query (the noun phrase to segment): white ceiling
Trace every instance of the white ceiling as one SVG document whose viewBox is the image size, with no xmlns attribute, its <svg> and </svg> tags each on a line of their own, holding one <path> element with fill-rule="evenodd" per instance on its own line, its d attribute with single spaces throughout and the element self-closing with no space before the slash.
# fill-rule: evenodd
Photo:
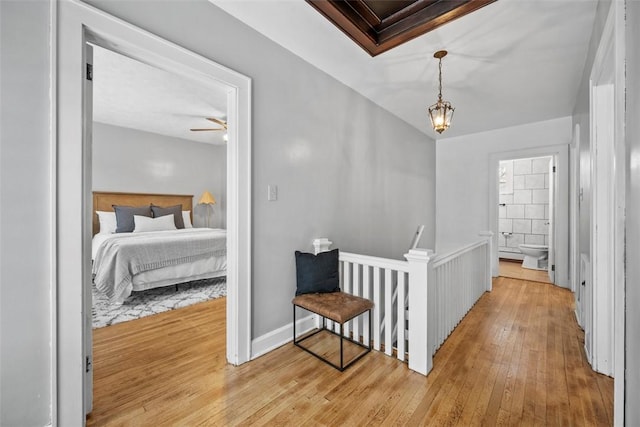
<svg viewBox="0 0 640 427">
<path fill-rule="evenodd" d="M 501 0 L 373 58 L 303 0 L 210 0 L 215 4 L 279 44 L 352 88 L 421 131 L 435 138 L 455 136 L 571 115 L 582 74 L 595 13 L 596 0 Z M 226 118 L 226 88 L 222 86 L 203 89 L 200 84 L 95 46 L 94 51 L 94 121 L 207 143 L 223 144 L 223 132 L 190 132 L 190 128 L 217 127 L 203 117 Z M 437 60 L 433 58 L 433 52 L 446 48 L 450 53 L 443 61 L 443 97 L 456 108 L 451 128 L 439 137 L 430 127 L 426 110 L 437 98 Z"/>
<path fill-rule="evenodd" d="M 225 86 L 203 88 L 202 84 L 193 82 L 185 78 L 142 63 L 94 45 L 93 88 L 94 106 L 93 111 L 94 121 L 205 143 L 224 144 L 222 131 L 210 132 L 190 132 L 190 128 L 218 128 L 217 124 L 206 121 L 204 117 L 226 118 L 226 97 L 227 90 Z"/>
<path fill-rule="evenodd" d="M 438 136 L 430 127 L 426 110 L 437 98 L 437 62 L 432 53 L 443 48 L 450 52 L 443 62 L 443 98 L 451 102 L 456 109 L 451 128 L 440 137 L 455 136 L 571 115 L 582 75 L 596 9 L 597 0 L 501 0 L 373 58 L 303 0 L 209 0 L 218 6 L 292 52 L 349 86 L 413 126 L 434 138 Z"/>
</svg>

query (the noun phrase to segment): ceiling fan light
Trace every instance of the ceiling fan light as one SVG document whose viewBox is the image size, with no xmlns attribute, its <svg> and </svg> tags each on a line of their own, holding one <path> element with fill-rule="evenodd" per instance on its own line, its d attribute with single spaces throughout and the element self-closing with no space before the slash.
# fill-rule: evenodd
<svg viewBox="0 0 640 427">
<path fill-rule="evenodd" d="M 440 98 L 435 104 L 431 105 L 428 109 L 429 116 L 431 121 L 432 128 L 440 134 L 449 128 L 452 120 L 453 114 L 455 110 L 448 101 L 442 101 Z"/>
</svg>

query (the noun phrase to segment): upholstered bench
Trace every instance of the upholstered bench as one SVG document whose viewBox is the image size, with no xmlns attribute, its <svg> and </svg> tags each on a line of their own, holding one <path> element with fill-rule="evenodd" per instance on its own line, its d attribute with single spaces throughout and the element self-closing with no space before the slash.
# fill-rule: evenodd
<svg viewBox="0 0 640 427">
<path fill-rule="evenodd" d="M 359 337 L 350 338 L 344 336 L 344 324 L 368 311 L 369 327 L 369 337 L 371 333 L 371 310 L 374 304 L 369 300 L 342 292 L 330 292 L 328 293 L 311 293 L 299 295 L 292 300 L 293 308 L 293 338 L 294 344 L 337 369 L 342 371 L 361 358 L 371 350 L 370 342 L 363 344 L 359 342 Z M 340 336 L 340 365 L 336 364 L 307 347 L 301 346 L 301 342 L 323 331 Z M 322 317 L 322 327 L 313 332 L 298 339 L 296 335 L 296 306 L 314 313 Z M 344 352 L 343 343 L 344 339 L 365 349 L 348 363 L 344 364 Z M 340 324 L 340 330 L 339 334 L 326 327 L 326 318 Z"/>
</svg>

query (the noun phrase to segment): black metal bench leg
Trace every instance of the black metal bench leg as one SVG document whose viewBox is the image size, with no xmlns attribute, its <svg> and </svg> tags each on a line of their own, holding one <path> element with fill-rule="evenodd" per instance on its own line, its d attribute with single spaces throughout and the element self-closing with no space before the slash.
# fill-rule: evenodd
<svg viewBox="0 0 640 427">
<path fill-rule="evenodd" d="M 343 340 L 344 336 L 343 329 L 343 325 L 341 322 L 340 327 L 340 370 L 342 371 L 344 370 L 343 355 Z"/>
</svg>

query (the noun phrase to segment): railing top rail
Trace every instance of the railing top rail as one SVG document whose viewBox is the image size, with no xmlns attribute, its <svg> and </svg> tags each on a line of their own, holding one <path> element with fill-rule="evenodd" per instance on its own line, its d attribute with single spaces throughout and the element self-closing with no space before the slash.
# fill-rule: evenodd
<svg viewBox="0 0 640 427">
<path fill-rule="evenodd" d="M 402 272 L 409 272 L 409 263 L 406 261 L 397 260 L 357 254 L 345 252 L 339 252 L 339 261 L 348 262 L 359 264 L 388 269 L 396 270 Z"/>
<path fill-rule="evenodd" d="M 473 243 L 471 243 L 464 246 L 442 255 L 437 255 L 433 258 L 432 263 L 432 267 L 435 268 L 465 253 L 473 250 L 484 245 L 488 245 L 489 244 L 488 240 L 484 239 Z"/>
</svg>

